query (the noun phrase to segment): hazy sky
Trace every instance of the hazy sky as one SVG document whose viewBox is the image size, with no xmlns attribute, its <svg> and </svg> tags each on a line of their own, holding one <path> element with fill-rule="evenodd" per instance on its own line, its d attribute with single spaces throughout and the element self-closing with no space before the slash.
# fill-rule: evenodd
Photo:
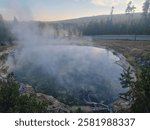
<svg viewBox="0 0 150 130">
<path fill-rule="evenodd" d="M 115 15 L 117 13 L 124 13 L 127 5 L 126 4 L 131 0 L 0 0 L 0 14 L 2 14 L 4 18 L 8 20 L 13 19 L 14 16 L 21 20 L 30 20 L 51 21 L 68 19 L 82 17 L 88 16 L 92 16 L 106 14 L 110 14 L 111 7 L 113 6 L 115 7 L 114 11 Z M 145 0 L 132 0 L 134 5 L 137 7 L 136 12 L 138 12 L 142 11 L 142 6 Z"/>
</svg>

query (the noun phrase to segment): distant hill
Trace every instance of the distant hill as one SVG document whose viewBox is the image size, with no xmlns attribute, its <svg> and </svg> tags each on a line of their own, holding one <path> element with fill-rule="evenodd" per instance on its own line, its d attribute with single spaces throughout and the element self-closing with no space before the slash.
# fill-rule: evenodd
<svg viewBox="0 0 150 130">
<path fill-rule="evenodd" d="M 95 21 L 97 22 L 101 22 L 101 21 L 105 22 L 106 20 L 110 19 L 110 15 L 97 15 L 99 16 L 84 17 L 79 18 L 75 19 L 72 19 L 59 21 L 49 22 L 52 23 L 63 23 L 74 24 L 72 23 L 76 24 L 74 23 L 79 24 L 84 24 Z M 116 22 L 114 23 L 119 22 L 123 22 L 128 21 L 128 17 L 130 17 L 126 14 L 114 14 L 113 17 L 113 22 Z M 142 13 L 134 13 L 132 17 L 136 20 L 138 20 L 142 17 Z"/>
<path fill-rule="evenodd" d="M 105 35 L 146 35 L 150 35 L 150 29 L 149 31 L 150 23 L 150 18 L 146 19 L 142 16 L 142 13 L 135 13 L 131 14 L 114 14 L 111 20 L 111 15 L 101 15 L 88 17 L 84 17 L 75 19 L 64 20 L 60 21 L 46 22 L 41 22 L 40 25 L 42 27 L 46 26 L 46 30 L 49 27 L 53 27 L 56 33 L 60 36 L 60 34 L 66 36 L 76 35 L 83 36 Z M 61 33 L 64 32 L 65 32 L 65 34 Z M 64 31 L 59 31 L 62 30 Z"/>
</svg>

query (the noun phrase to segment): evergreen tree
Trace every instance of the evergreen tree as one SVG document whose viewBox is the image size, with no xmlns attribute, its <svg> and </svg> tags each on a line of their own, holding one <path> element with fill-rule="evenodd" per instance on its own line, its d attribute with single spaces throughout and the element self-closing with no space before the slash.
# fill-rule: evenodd
<svg viewBox="0 0 150 130">
<path fill-rule="evenodd" d="M 130 1 L 127 5 L 127 7 L 125 11 L 127 14 L 131 14 L 135 12 L 136 7 L 133 5 L 132 6 L 132 1 Z"/>
<path fill-rule="evenodd" d="M 2 15 L 0 15 L 0 43 L 2 43 L 6 42 L 11 43 L 11 42 L 13 38 L 11 33 L 9 29 L 8 30 L 8 26 L 4 20 Z"/>
<path fill-rule="evenodd" d="M 141 73 L 135 85 L 136 87 L 136 92 L 135 99 L 136 99 L 132 107 L 133 112 L 150 112 L 150 100 L 149 102 L 150 96 L 150 65 L 148 64 L 143 66 L 142 65 L 141 72 Z"/>
<path fill-rule="evenodd" d="M 143 15 L 145 18 L 146 20 L 149 16 L 150 8 L 150 0 L 146 0 L 143 5 Z"/>
<path fill-rule="evenodd" d="M 121 84 L 123 88 L 129 88 L 133 83 L 133 79 L 135 78 L 132 77 L 133 71 L 130 66 L 128 69 L 122 71 L 124 72 L 121 74 L 121 79 L 120 77 Z"/>
<path fill-rule="evenodd" d="M 8 78 L 7 82 L 5 81 L 0 81 L 0 112 L 7 113 L 11 112 L 28 113 L 46 112 L 47 104 L 46 102 L 42 101 L 36 97 L 36 95 L 25 94 L 21 95 L 19 92 L 19 88 L 18 84 L 17 84 L 10 78 Z"/>
<path fill-rule="evenodd" d="M 135 90 L 134 83 L 135 83 L 133 75 L 133 71 L 130 66 L 128 69 L 122 71 L 124 72 L 122 73 L 120 78 L 120 82 L 123 88 L 128 88 L 129 90 L 125 93 L 120 94 L 123 95 L 124 95 L 127 100 L 133 101 L 134 99 L 134 94 Z"/>
<path fill-rule="evenodd" d="M 111 16 L 111 20 L 110 20 L 112 24 L 113 18 L 114 6 L 112 6 L 110 16 Z"/>
</svg>

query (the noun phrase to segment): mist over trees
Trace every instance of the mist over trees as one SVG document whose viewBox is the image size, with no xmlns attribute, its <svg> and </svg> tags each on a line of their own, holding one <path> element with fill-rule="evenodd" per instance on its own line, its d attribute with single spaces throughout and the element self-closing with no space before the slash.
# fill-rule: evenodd
<svg viewBox="0 0 150 130">
<path fill-rule="evenodd" d="M 10 43 L 12 41 L 13 37 L 8 27 L 8 26 L 4 20 L 2 15 L 0 15 L 0 44 L 3 44 L 7 42 L 8 43 Z"/>
<path fill-rule="evenodd" d="M 56 37 L 77 36 L 84 36 L 105 35 L 150 35 L 150 0 L 145 0 L 145 2 L 141 6 L 144 10 L 140 13 L 135 13 L 136 8 L 133 2 L 131 1 L 126 5 L 125 14 L 122 14 L 114 15 L 115 6 L 112 6 L 110 11 L 110 15 L 102 16 L 98 17 L 95 19 L 91 17 L 90 20 L 86 20 L 86 18 L 78 21 L 79 20 L 74 20 L 55 22 L 36 22 L 38 26 L 41 33 L 44 32 L 54 38 Z M 11 42 L 14 38 L 11 33 L 10 31 L 10 27 L 11 27 L 15 24 L 16 24 L 20 23 L 15 16 L 13 22 L 7 23 L 9 22 L 4 21 L 2 15 L 0 15 L 0 42 Z"/>
</svg>

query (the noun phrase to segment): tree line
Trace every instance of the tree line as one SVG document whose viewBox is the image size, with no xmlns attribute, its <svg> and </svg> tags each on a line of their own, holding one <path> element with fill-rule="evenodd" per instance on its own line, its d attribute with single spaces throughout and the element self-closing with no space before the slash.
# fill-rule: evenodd
<svg viewBox="0 0 150 130">
<path fill-rule="evenodd" d="M 134 6 L 132 1 L 130 1 L 127 5 L 127 7 L 125 11 L 126 16 L 123 17 L 126 17 L 126 23 L 125 21 L 115 22 L 115 19 L 113 13 L 114 7 L 112 7 L 111 11 L 110 16 L 108 16 L 107 20 L 103 21 L 104 20 L 98 21 L 92 21 L 82 27 L 82 34 L 85 35 L 113 35 L 117 34 L 116 35 L 120 34 L 125 35 L 125 34 L 132 35 L 136 35 L 134 34 L 141 35 L 150 35 L 150 0 L 146 0 L 143 4 L 142 9 L 143 7 L 143 12 L 141 13 L 138 19 L 134 18 L 134 16 L 138 15 L 135 12 L 136 7 Z M 119 15 L 118 16 L 119 18 Z"/>
<path fill-rule="evenodd" d="M 8 26 L 9 26 L 6 22 L 5 20 L 4 22 L 4 20 L 1 14 L 0 16 L 0 44 L 9 43 L 11 43 L 13 39 L 13 36 Z"/>
</svg>

